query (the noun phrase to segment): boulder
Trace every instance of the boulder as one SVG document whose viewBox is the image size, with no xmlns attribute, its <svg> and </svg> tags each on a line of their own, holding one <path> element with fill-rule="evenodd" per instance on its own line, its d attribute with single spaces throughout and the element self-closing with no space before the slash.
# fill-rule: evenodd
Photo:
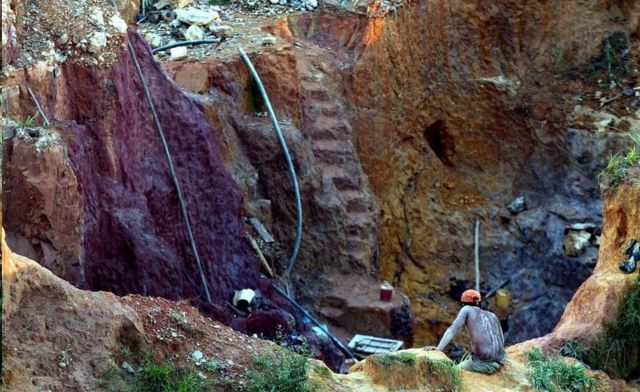
<svg viewBox="0 0 640 392">
<path fill-rule="evenodd" d="M 582 230 L 577 231 L 575 230 L 569 230 L 565 237 L 564 241 L 563 246 L 564 253 L 568 256 L 573 257 L 577 257 L 583 254 L 589 246 L 592 238 L 592 234 L 586 231 Z"/>
<path fill-rule="evenodd" d="M 170 57 L 171 61 L 175 61 L 183 59 L 187 57 L 187 47 L 185 46 L 181 46 L 179 47 L 171 48 L 170 51 Z"/>
<path fill-rule="evenodd" d="M 204 37 L 205 32 L 202 28 L 197 25 L 191 25 L 186 31 L 184 35 L 186 40 L 202 40 Z"/>
<path fill-rule="evenodd" d="M 194 8 L 187 8 L 185 9 L 176 9 L 176 18 L 180 21 L 186 24 L 191 25 L 205 26 L 216 20 L 220 18 L 219 12 L 208 10 L 202 10 Z"/>
</svg>

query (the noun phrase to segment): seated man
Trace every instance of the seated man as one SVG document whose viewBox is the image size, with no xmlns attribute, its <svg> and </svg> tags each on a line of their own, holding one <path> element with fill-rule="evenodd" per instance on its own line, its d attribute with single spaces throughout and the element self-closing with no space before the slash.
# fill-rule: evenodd
<svg viewBox="0 0 640 392">
<path fill-rule="evenodd" d="M 480 373 L 491 374 L 496 372 L 506 362 L 506 354 L 504 350 L 504 336 L 499 320 L 493 313 L 483 310 L 479 307 L 481 299 L 480 293 L 474 290 L 467 290 L 462 294 L 461 301 L 463 306 L 452 325 L 448 328 L 437 347 L 429 346 L 424 350 L 444 350 L 462 326 L 466 325 L 471 342 L 472 353 L 458 365 L 459 368 Z"/>
</svg>

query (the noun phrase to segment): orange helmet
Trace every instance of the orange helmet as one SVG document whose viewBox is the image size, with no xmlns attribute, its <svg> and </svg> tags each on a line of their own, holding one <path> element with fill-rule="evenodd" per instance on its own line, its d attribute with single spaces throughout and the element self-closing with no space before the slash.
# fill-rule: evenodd
<svg viewBox="0 0 640 392">
<path fill-rule="evenodd" d="M 465 291 L 464 291 L 461 297 L 461 302 L 466 303 L 474 303 L 478 304 L 481 300 L 481 296 L 479 292 L 475 290 L 467 290 Z"/>
</svg>

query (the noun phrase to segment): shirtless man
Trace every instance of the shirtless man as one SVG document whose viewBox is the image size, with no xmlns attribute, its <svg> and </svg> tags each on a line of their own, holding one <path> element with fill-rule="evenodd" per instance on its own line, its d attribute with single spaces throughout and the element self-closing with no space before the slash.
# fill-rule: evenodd
<svg viewBox="0 0 640 392">
<path fill-rule="evenodd" d="M 461 301 L 463 306 L 452 325 L 446 331 L 437 347 L 427 346 L 424 350 L 444 350 L 462 326 L 466 325 L 472 348 L 472 353 L 458 365 L 459 368 L 480 373 L 491 374 L 496 372 L 506 362 L 506 354 L 504 350 L 504 341 L 503 332 L 498 319 L 493 313 L 483 310 L 479 307 L 481 298 L 480 293 L 474 290 L 467 290 L 462 294 Z"/>
</svg>

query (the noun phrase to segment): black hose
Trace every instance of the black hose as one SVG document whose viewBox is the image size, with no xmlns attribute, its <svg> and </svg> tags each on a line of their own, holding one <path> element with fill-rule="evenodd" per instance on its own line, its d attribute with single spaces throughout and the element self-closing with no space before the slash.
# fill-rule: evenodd
<svg viewBox="0 0 640 392">
<path fill-rule="evenodd" d="M 294 190 L 297 217 L 296 236 L 292 253 L 284 276 L 289 276 L 294 267 L 299 249 L 300 245 L 302 230 L 302 210 L 300 192 L 295 169 L 285 140 L 283 136 L 276 117 L 265 89 L 257 72 L 248 56 L 242 48 L 238 47 L 240 54 L 245 62 L 258 86 L 263 98 L 268 111 L 280 145 L 286 160 L 287 166 L 289 170 Z"/>
<path fill-rule="evenodd" d="M 158 116 L 151 98 L 150 92 L 141 68 L 134 48 L 130 41 L 128 41 L 128 46 L 131 56 L 141 81 L 147 102 L 149 107 L 157 130 L 163 145 L 169 168 L 169 173 L 175 187 L 183 218 L 187 231 L 192 251 L 199 271 L 202 284 L 204 289 L 207 302 L 212 303 L 206 280 L 193 234 L 185 202 L 183 198 L 173 164 L 170 152 Z"/>
<path fill-rule="evenodd" d="M 351 358 L 357 361 L 357 359 L 352 352 L 339 341 L 334 335 L 329 332 L 327 328 L 323 325 L 316 319 L 304 308 L 289 296 L 286 294 L 287 293 L 275 284 L 272 284 L 273 288 L 284 298 L 289 302 L 305 316 L 308 318 L 321 329 L 338 348 Z"/>
<path fill-rule="evenodd" d="M 158 48 L 152 49 L 152 53 L 155 54 L 159 52 L 181 46 L 196 45 L 211 43 L 219 43 L 221 39 L 203 39 L 205 40 L 200 40 L 182 41 L 166 45 Z"/>
</svg>

